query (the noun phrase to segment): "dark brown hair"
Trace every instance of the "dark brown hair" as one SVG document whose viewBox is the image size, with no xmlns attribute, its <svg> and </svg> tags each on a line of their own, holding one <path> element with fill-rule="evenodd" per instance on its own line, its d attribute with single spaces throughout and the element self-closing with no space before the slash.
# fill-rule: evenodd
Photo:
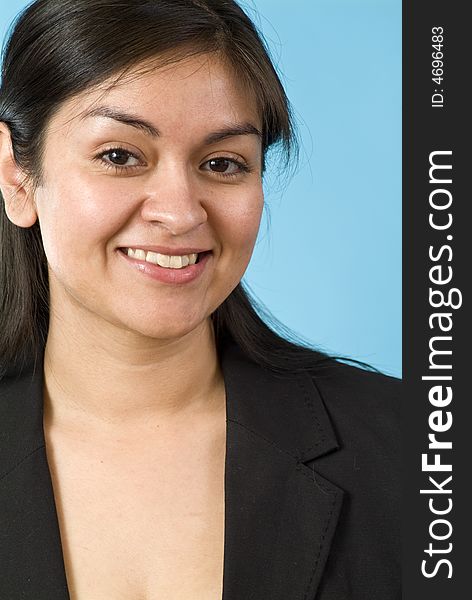
<svg viewBox="0 0 472 600">
<path fill-rule="evenodd" d="M 47 126 L 55 112 L 69 98 L 112 77 L 118 78 L 149 59 L 177 61 L 193 54 L 217 52 L 256 95 L 263 124 L 263 145 L 264 165 L 269 149 L 280 148 L 288 162 L 296 147 L 289 103 L 263 39 L 241 7 L 234 0 L 36 0 L 17 17 L 4 47 L 0 96 L 0 119 L 10 128 L 15 161 L 35 187 L 42 182 L 42 147 Z M 48 278 L 47 264 L 38 221 L 31 228 L 20 228 L 11 223 L 4 210 L 0 207 L 0 377 L 9 363 L 17 363 L 32 354 L 37 358 L 46 341 L 49 323 Z M 279 373 L 296 371 L 314 363 L 314 351 L 300 342 L 290 341 L 291 333 L 252 300 L 241 282 L 212 316 L 218 348 L 227 339 L 233 339 L 251 359 Z M 283 328 L 284 336 L 275 332 L 276 327 Z M 261 317 L 274 323 L 271 329 Z"/>
</svg>

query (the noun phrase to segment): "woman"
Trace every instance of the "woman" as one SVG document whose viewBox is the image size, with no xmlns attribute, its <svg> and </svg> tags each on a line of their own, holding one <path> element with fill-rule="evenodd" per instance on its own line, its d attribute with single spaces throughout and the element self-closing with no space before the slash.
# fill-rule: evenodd
<svg viewBox="0 0 472 600">
<path fill-rule="evenodd" d="M 280 146 L 290 155 L 293 135 L 288 100 L 255 27 L 233 0 L 36 0 L 20 17 L 5 48 L 0 99 L 0 186 L 4 202 L 0 232 L 2 281 L 0 415 L 0 598 L 39 600 L 185 599 L 206 600 L 398 599 L 397 383 L 393 379 L 344 364 L 278 336 L 260 319 L 241 283 L 257 237 L 263 205 L 262 179 L 268 150 Z"/>
</svg>

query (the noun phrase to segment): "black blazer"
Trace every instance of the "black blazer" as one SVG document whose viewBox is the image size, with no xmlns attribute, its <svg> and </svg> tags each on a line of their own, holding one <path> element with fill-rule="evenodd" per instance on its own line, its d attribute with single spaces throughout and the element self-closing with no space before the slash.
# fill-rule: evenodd
<svg viewBox="0 0 472 600">
<path fill-rule="evenodd" d="M 236 345 L 230 344 L 223 350 L 221 362 L 227 392 L 227 438 L 225 472 L 225 528 L 223 600 L 400 600 L 399 547 L 399 483 L 398 380 L 337 363 L 281 379 L 246 359 Z M 0 600 L 65 600 L 69 598 L 53 490 L 46 456 L 42 412 L 43 365 L 30 365 L 21 372 L 12 371 L 0 383 Z"/>
</svg>

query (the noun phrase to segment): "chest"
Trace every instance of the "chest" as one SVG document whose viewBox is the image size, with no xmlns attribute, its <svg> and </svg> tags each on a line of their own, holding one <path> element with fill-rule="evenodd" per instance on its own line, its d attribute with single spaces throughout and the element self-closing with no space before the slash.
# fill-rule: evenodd
<svg viewBox="0 0 472 600">
<path fill-rule="evenodd" d="M 221 600 L 222 592 L 224 548 L 224 469 L 225 451 L 224 436 L 204 436 L 182 444 L 144 444 L 136 448 L 119 439 L 113 444 L 94 445 L 91 440 L 66 438 L 51 431 L 47 435 L 47 452 L 59 522 L 66 573 L 71 600 L 189 600 Z"/>
</svg>

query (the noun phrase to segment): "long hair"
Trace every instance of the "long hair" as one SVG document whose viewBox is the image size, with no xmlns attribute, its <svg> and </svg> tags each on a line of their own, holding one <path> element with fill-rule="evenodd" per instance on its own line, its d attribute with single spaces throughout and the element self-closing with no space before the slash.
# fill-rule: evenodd
<svg viewBox="0 0 472 600">
<path fill-rule="evenodd" d="M 14 159 L 34 187 L 40 185 L 43 177 L 41 161 L 46 128 L 56 110 L 68 99 L 111 78 L 118 80 L 132 68 L 150 61 L 154 66 L 171 63 L 199 53 L 218 53 L 255 95 L 262 120 L 263 168 L 269 149 L 280 148 L 288 166 L 296 151 L 296 141 L 289 102 L 261 34 L 239 5 L 234 0 L 35 0 L 18 16 L 11 29 L 3 49 L 0 94 L 0 118 L 10 129 Z M 47 339 L 49 323 L 49 292 L 47 263 L 38 221 L 30 228 L 15 227 L 0 206 L 0 378 L 9 363 L 17 363 L 30 356 L 38 357 Z M 327 357 L 312 348 L 278 333 L 264 321 L 247 289 L 240 283 L 211 316 L 218 350 L 227 339 L 234 340 L 249 358 L 281 374 L 300 370 Z"/>
</svg>

